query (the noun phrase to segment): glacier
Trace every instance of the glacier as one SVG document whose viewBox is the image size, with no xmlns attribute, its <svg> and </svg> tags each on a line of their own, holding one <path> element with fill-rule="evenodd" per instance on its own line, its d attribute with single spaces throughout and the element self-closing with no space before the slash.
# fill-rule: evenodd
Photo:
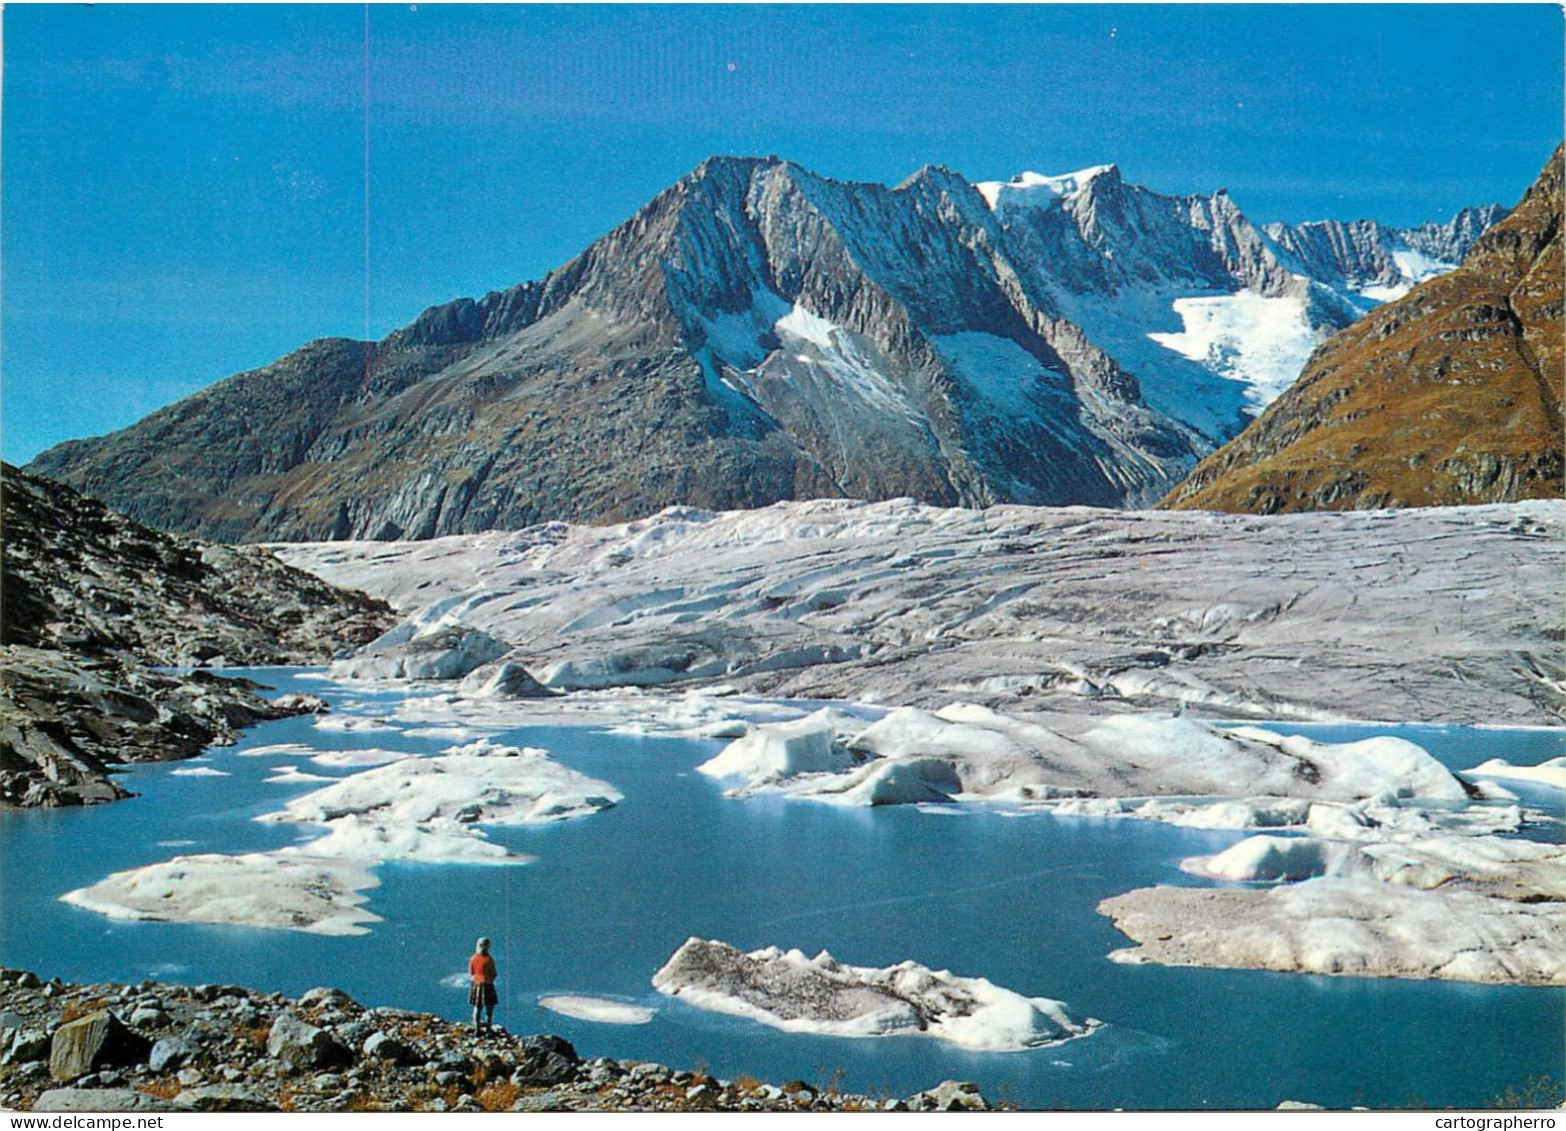
<svg viewBox="0 0 1566 1131">
<path fill-rule="evenodd" d="M 1009 506 L 972 510 L 820 499 L 728 513 L 684 507 L 615 527 L 560 525 L 426 542 L 283 544 L 284 559 L 389 599 L 414 625 L 449 616 L 512 646 L 505 660 L 566 692 L 549 698 L 501 700 L 455 684 L 397 705 L 388 725 L 493 731 L 524 724 L 604 726 L 623 731 L 727 738 L 726 746 L 702 766 L 735 800 L 770 792 L 802 804 L 923 806 L 931 813 L 989 808 L 1036 820 L 1152 820 L 1261 837 L 1186 867 L 1207 886 L 1129 891 L 1102 905 L 1136 945 L 1118 960 L 1555 984 L 1560 970 L 1528 948 L 1557 945 L 1559 905 L 1532 899 L 1558 890 L 1561 860 L 1514 837 L 1549 816 L 1505 789 L 1506 765 L 1453 774 L 1416 745 L 1390 736 L 1343 744 L 1277 735 L 1255 720 L 1396 719 L 1547 726 L 1566 713 L 1547 617 L 1566 556 L 1566 503 L 1544 502 L 1453 509 L 1264 517 Z M 1410 913 L 1412 942 L 1372 906 L 1377 893 Z M 1554 766 L 1515 774 L 1550 781 Z"/>
</svg>

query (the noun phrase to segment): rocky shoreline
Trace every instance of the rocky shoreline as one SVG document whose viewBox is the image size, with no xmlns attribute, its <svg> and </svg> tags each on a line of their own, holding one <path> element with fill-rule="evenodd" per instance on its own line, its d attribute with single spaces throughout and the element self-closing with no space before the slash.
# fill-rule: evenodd
<svg viewBox="0 0 1566 1131">
<path fill-rule="evenodd" d="M 744 1076 L 732 1080 L 647 1062 L 586 1059 L 558 1036 L 515 1036 L 498 1027 L 478 1035 L 468 1026 L 417 1012 L 361 1005 L 337 989 L 315 988 L 294 999 L 225 985 L 179 986 L 152 982 L 71 984 L 15 969 L 0 969 L 0 1106 L 7 1110 L 67 1112 L 169 1112 L 798 1111 L 993 1111 L 993 1106 L 973 1083 L 949 1081 L 906 1098 L 843 1093 L 833 1082 L 766 1084 Z"/>
<path fill-rule="evenodd" d="M 359 593 L 345 592 L 283 564 L 259 548 L 210 545 L 160 534 L 65 487 L 0 464 L 0 525 L 5 532 L 0 554 L 0 807 L 49 807 L 109 802 L 131 795 L 111 777 L 120 764 L 193 758 L 208 746 L 233 743 L 238 730 L 259 721 L 326 710 L 313 695 L 266 701 L 258 684 L 189 668 L 321 663 L 372 638 L 394 621 L 388 607 Z"/>
</svg>

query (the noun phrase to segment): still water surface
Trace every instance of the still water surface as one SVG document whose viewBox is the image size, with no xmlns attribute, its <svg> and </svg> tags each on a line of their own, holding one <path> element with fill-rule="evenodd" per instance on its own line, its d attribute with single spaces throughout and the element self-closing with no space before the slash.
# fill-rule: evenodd
<svg viewBox="0 0 1566 1131">
<path fill-rule="evenodd" d="M 721 742 L 615 735 L 582 728 L 525 728 L 496 736 L 502 741 L 546 747 L 558 761 L 619 787 L 626 799 L 607 813 L 553 825 L 489 831 L 492 839 L 540 858 L 528 867 L 382 865 L 368 906 L 385 920 L 363 937 L 337 938 L 233 927 L 117 922 L 58 902 L 58 896 L 115 871 L 190 853 L 268 850 L 316 835 L 316 830 L 251 820 L 315 786 L 265 784 L 272 767 L 288 764 L 339 777 L 299 756 L 243 757 L 249 746 L 299 741 L 321 749 L 377 747 L 430 755 L 449 743 L 388 731 L 344 736 L 295 718 L 261 726 L 200 762 L 228 777 L 175 775 L 191 763 L 140 767 L 125 777 L 139 799 L 91 809 L 0 814 L 0 963 L 70 980 L 225 982 L 294 994 L 320 984 L 342 987 L 360 1001 L 463 1017 L 465 962 L 476 934 L 492 935 L 501 976 L 500 1020 L 514 1032 L 558 1031 L 587 1055 L 656 1059 L 674 1066 L 904 1095 L 947 1078 L 978 1080 L 989 1094 L 1035 1108 L 1270 1108 L 1286 1097 L 1335 1106 L 1483 1105 L 1532 1076 L 1562 1075 L 1566 990 L 1130 966 L 1105 958 L 1126 941 L 1094 908 L 1101 899 L 1137 886 L 1199 883 L 1177 869 L 1181 858 L 1218 851 L 1245 834 L 1181 829 L 1152 821 L 1053 818 L 986 806 L 852 810 L 767 797 L 734 801 L 692 768 L 721 748 Z M 924 1038 L 857 1040 L 782 1033 L 751 1022 L 699 1012 L 653 992 L 651 974 L 692 934 L 753 948 L 826 949 L 847 964 L 882 966 L 908 959 L 1036 996 L 1054 997 L 1109 1024 L 1093 1036 L 1045 1050 L 980 1055 Z M 1532 764 L 1563 753 L 1559 732 L 1393 727 L 1456 768 L 1494 757 Z M 543 1011 L 537 999 L 556 992 L 593 995 L 657 1008 L 650 1024 L 617 1027 Z M 1290 726 L 1277 728 L 1341 742 L 1389 729 Z M 280 691 L 323 688 L 275 669 L 259 674 Z M 357 709 L 378 714 L 392 701 L 359 696 Z M 1560 838 L 1558 823 L 1533 834 Z"/>
</svg>

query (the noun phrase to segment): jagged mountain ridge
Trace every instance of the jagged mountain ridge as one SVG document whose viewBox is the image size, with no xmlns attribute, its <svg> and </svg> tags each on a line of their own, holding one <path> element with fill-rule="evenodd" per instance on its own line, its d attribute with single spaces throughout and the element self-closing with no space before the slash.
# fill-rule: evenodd
<svg viewBox="0 0 1566 1131">
<path fill-rule="evenodd" d="M 1412 286 L 1449 271 L 1458 264 L 1479 236 L 1508 214 L 1499 204 L 1464 208 L 1447 224 L 1428 223 L 1412 229 L 1389 228 L 1370 220 L 1348 222 L 1324 221 L 1294 225 L 1270 224 L 1263 230 L 1284 253 L 1293 271 L 1328 283 L 1336 290 L 1354 292 L 1384 302 L 1404 295 Z"/>
<path fill-rule="evenodd" d="M 1356 316 L 1349 296 L 1294 273 L 1289 256 L 1223 194 L 1170 198 L 1124 182 L 1115 166 L 994 187 L 930 166 L 896 188 L 835 182 L 774 158 L 712 158 L 545 280 L 437 306 L 376 344 L 329 338 L 184 399 L 113 435 L 58 445 L 29 465 L 156 526 L 224 540 L 421 537 L 528 525 L 542 520 L 613 521 L 683 503 L 715 508 L 752 507 L 787 498 L 912 496 L 935 504 L 1074 503 L 1120 506 L 1150 503 L 1245 422 L 1245 347 L 1182 329 L 1179 302 L 1258 302 L 1293 319 L 1284 335 L 1316 337 Z M 1165 333 L 1146 333 L 1148 304 L 1158 307 Z"/>
<path fill-rule="evenodd" d="M 1566 369 L 1563 365 L 1562 151 L 1559 147 L 1513 212 L 1476 239 L 1458 270 L 1424 283 L 1333 337 L 1317 350 L 1297 383 L 1237 439 L 1204 460 L 1161 506 L 1270 513 L 1305 510 L 1447 505 L 1561 497 L 1563 486 L 1562 400 Z"/>
</svg>

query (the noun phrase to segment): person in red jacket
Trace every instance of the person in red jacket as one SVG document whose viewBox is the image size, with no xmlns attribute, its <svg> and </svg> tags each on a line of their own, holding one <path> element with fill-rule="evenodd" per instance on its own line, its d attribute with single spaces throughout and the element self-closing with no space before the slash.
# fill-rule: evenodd
<svg viewBox="0 0 1566 1131">
<path fill-rule="evenodd" d="M 492 1025 L 494 1007 L 497 1001 L 496 983 L 496 963 L 489 953 L 491 944 L 489 937 L 482 937 L 477 940 L 475 952 L 470 958 L 469 971 L 471 979 L 469 1001 L 473 1011 L 473 1023 L 475 1032 L 486 1030 Z"/>
</svg>

